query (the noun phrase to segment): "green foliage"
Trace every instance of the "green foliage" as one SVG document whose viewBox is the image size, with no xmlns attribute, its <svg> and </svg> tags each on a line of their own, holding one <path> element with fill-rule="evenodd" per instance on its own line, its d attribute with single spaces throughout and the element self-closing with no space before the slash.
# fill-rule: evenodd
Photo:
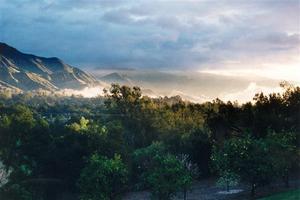
<svg viewBox="0 0 300 200">
<path fill-rule="evenodd" d="M 196 177 L 205 177 L 209 175 L 210 169 L 210 159 L 212 148 L 212 139 L 208 130 L 197 129 L 195 130 L 189 134 L 184 135 L 184 136 L 181 140 L 181 149 L 179 145 L 177 145 L 171 144 L 178 154 L 184 154 L 188 156 L 188 160 L 192 163 L 197 165 L 198 170 L 197 174 L 199 175 Z"/>
<path fill-rule="evenodd" d="M 126 183 L 128 179 L 128 172 L 119 155 L 115 155 L 114 159 L 109 159 L 105 157 L 99 156 L 97 153 L 91 156 L 87 165 L 82 171 L 78 183 L 80 190 L 80 200 L 101 200 L 114 199 L 124 190 Z"/>
<path fill-rule="evenodd" d="M 173 194 L 181 189 L 186 190 L 190 183 L 190 177 L 197 178 L 211 175 L 209 168 L 211 161 L 220 178 L 220 182 L 232 184 L 237 176 L 243 181 L 247 181 L 255 187 L 270 182 L 272 178 L 283 178 L 287 184 L 290 173 L 299 169 L 300 125 L 300 87 L 282 84 L 286 91 L 282 94 L 257 94 L 253 103 L 249 102 L 240 106 L 235 102 L 223 102 L 219 99 L 201 104 L 186 102 L 179 97 L 150 98 L 141 95 L 141 88 L 113 85 L 104 97 L 91 98 L 51 96 L 34 94 L 23 94 L 13 95 L 8 98 L 0 98 L 0 159 L 9 175 L 9 181 L 5 186 L 19 187 L 29 191 L 27 186 L 20 184 L 30 182 L 34 180 L 53 180 L 63 184 L 63 190 L 67 192 L 76 193 L 76 183 L 81 173 L 88 165 L 85 159 L 95 154 L 102 158 L 113 158 L 115 154 L 121 155 L 124 166 L 128 170 L 129 178 L 129 186 L 138 184 L 140 189 L 149 187 L 156 196 Z M 31 188 L 31 192 L 35 193 L 39 190 L 45 191 L 49 189 L 50 193 L 55 193 L 55 187 L 41 184 L 39 189 Z M 39 196 L 46 199 L 47 194 Z M 171 178 L 165 178 L 164 174 Z"/>
<path fill-rule="evenodd" d="M 252 185 L 253 194 L 255 191 L 255 187 L 271 182 L 270 181 L 273 177 L 274 173 L 272 164 L 270 159 L 271 155 L 270 149 L 264 140 L 260 139 L 254 139 L 248 136 L 244 138 L 233 138 L 228 140 L 224 142 L 224 145 L 220 148 L 215 147 L 214 151 L 212 155 L 212 160 L 214 165 L 218 172 L 222 175 L 227 173 L 232 172 L 238 175 L 243 179 Z"/>
<path fill-rule="evenodd" d="M 84 118 L 85 117 L 81 117 L 80 121 L 78 122 L 80 123 L 77 123 L 75 122 L 69 125 L 66 126 L 69 128 L 69 129 L 74 131 L 77 132 L 83 131 L 87 130 L 88 126 L 89 120 Z"/>
<path fill-rule="evenodd" d="M 33 162 L 27 154 L 27 153 L 32 152 L 32 148 L 36 148 L 31 146 L 33 143 L 32 137 L 37 131 L 33 131 L 34 127 L 38 126 L 40 121 L 36 121 L 33 116 L 32 111 L 28 107 L 20 105 L 16 105 L 10 113 L 8 113 L 1 118 L 0 133 L 0 143 L 1 147 L 0 152 L 1 159 L 5 166 L 9 169 L 14 169 L 10 175 L 12 180 L 26 177 L 30 175 Z"/>
<path fill-rule="evenodd" d="M 259 199 L 260 200 L 298 200 L 300 196 L 300 189 L 296 189 L 298 190 L 294 190 L 286 192 L 285 192 L 278 194 L 272 195 L 272 196 Z"/>
<path fill-rule="evenodd" d="M 238 175 L 234 173 L 229 171 L 224 171 L 226 172 L 221 172 L 220 177 L 217 182 L 217 185 L 222 187 L 226 187 L 226 190 L 229 191 L 230 189 L 230 187 L 237 186 L 239 182 L 239 178 L 240 179 Z"/>
<path fill-rule="evenodd" d="M 297 155 L 296 140 L 296 134 L 291 132 L 285 132 L 277 133 L 273 132 L 268 135 L 267 139 L 266 139 L 272 153 L 271 158 L 271 162 L 275 172 L 276 173 L 278 177 L 282 177 L 284 179 L 286 186 L 289 186 L 289 174 L 292 168 L 296 166 L 299 161 L 299 156 Z"/>
<path fill-rule="evenodd" d="M 297 156 L 296 152 L 296 148 L 293 144 L 295 143 L 295 135 L 291 133 L 271 133 L 267 138 L 257 139 L 252 138 L 249 136 L 242 138 L 233 138 L 226 141 L 221 147 L 215 146 L 212 156 L 212 160 L 215 168 L 220 174 L 222 179 L 232 178 L 228 177 L 232 173 L 238 175 L 252 185 L 252 192 L 255 193 L 255 187 L 268 183 L 274 178 L 274 174 L 277 174 L 277 177 L 281 177 L 288 178 L 288 174 L 293 165 L 296 161 Z"/>
<path fill-rule="evenodd" d="M 182 162 L 173 155 L 166 152 L 166 148 L 160 143 L 154 143 L 147 148 L 137 150 L 134 154 L 135 159 L 138 166 L 137 168 L 142 170 L 141 175 L 141 179 L 146 186 L 150 188 L 153 198 L 162 199 L 166 200 L 171 198 L 177 192 L 182 189 L 188 188 L 191 184 L 192 178 L 191 176 L 184 166 Z"/>
<path fill-rule="evenodd" d="M 21 185 L 19 184 L 9 184 L 2 188 L 1 187 L 0 194 L 0 198 L 6 199 L 9 200 L 36 200 L 31 192 L 27 189 Z"/>
</svg>

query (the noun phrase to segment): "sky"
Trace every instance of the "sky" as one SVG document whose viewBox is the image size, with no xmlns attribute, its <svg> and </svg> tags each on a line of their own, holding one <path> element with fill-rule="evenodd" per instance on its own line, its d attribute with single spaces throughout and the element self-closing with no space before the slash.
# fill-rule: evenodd
<svg viewBox="0 0 300 200">
<path fill-rule="evenodd" d="M 100 0 L 0 0 L 0 40 L 22 51 L 48 57 L 56 56 L 73 65 L 85 68 L 122 68 L 199 71 L 209 73 L 227 75 L 233 74 L 264 75 L 274 78 L 284 78 L 288 80 L 300 80 L 300 0 L 150 0 L 112 0 L 108 1 Z"/>
</svg>

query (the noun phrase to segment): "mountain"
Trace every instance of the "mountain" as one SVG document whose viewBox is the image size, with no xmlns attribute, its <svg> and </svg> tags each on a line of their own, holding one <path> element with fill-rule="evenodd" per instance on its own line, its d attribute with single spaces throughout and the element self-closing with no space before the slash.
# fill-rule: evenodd
<svg viewBox="0 0 300 200">
<path fill-rule="evenodd" d="M 104 76 L 100 77 L 100 80 L 110 84 L 113 83 L 117 83 L 121 85 L 125 85 L 132 86 L 133 84 L 131 80 L 125 75 L 120 74 L 116 72 L 115 72 L 108 74 Z"/>
<path fill-rule="evenodd" d="M 87 86 L 97 85 L 97 81 L 90 75 L 79 69 L 71 66 L 65 63 L 60 59 L 55 57 L 47 58 L 24 53 L 23 53 L 12 47 L 4 43 L 0 43 L 0 88 L 7 88 L 20 89 L 26 91 L 30 90 L 43 89 L 52 91 L 69 88 L 70 89 L 81 89 Z"/>
<path fill-rule="evenodd" d="M 188 100 L 194 102 L 203 102 L 218 98 L 222 99 L 225 101 L 231 100 L 233 101 L 238 99 L 241 103 L 252 99 L 255 94 L 262 91 L 266 93 L 269 91 L 277 91 L 279 80 L 273 79 L 268 79 L 264 77 L 256 76 L 232 75 L 215 74 L 203 72 L 185 70 L 179 71 L 153 70 L 137 69 L 132 71 L 116 70 L 97 70 L 93 71 L 93 75 L 97 78 L 107 83 L 117 83 L 132 86 L 139 86 L 142 90 L 143 94 L 151 97 L 166 96 L 179 96 L 184 100 Z"/>
</svg>

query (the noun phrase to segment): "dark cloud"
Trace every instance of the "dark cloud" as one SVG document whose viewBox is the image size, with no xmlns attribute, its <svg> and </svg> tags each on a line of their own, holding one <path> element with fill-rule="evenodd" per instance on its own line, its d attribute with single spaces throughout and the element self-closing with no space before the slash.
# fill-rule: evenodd
<svg viewBox="0 0 300 200">
<path fill-rule="evenodd" d="M 248 63 L 254 60 L 262 60 L 266 57 L 275 56 L 281 59 L 287 55 L 296 57 L 299 52 L 299 31 L 300 27 L 299 14 L 299 0 L 280 1 L 276 0 L 256 0 L 252 1 L 234 0 L 215 1 L 193 0 L 154 1 L 106 0 L 43 0 L 39 1 L 31 0 L 0 0 L 0 41 L 9 43 L 23 51 L 44 56 L 57 56 L 75 65 L 82 65 L 86 64 L 92 67 L 128 67 L 141 68 L 198 69 L 213 64 L 221 67 L 225 60 L 239 60 Z"/>
</svg>

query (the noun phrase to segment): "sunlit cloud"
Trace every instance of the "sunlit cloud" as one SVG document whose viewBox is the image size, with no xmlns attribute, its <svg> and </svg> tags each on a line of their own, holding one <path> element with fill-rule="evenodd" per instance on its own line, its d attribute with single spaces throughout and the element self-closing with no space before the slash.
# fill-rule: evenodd
<svg viewBox="0 0 300 200">
<path fill-rule="evenodd" d="M 223 68 L 226 60 L 236 62 L 240 68 L 245 68 L 245 64 L 263 68 L 262 63 L 278 64 L 280 59 L 299 56 L 299 38 L 300 22 L 299 14 L 300 4 L 298 0 L 292 0 L 280 1 L 276 0 L 246 1 L 241 0 L 227 1 L 183 1 L 179 0 L 169 1 L 160 0 L 150 1 L 138 1 L 124 0 L 120 1 L 82 0 L 75 1 L 67 0 L 49 0 L 45 1 L 23 0 L 1 0 L 0 9 L 0 25 L 1 29 L 0 40 L 18 48 L 23 51 L 45 56 L 57 56 L 69 63 L 82 67 L 107 67 L 116 68 L 125 67 L 149 69 L 192 70 Z"/>
<path fill-rule="evenodd" d="M 254 82 L 251 82 L 248 86 L 248 87 L 243 90 L 238 91 L 229 93 L 224 93 L 219 96 L 220 99 L 224 101 L 238 101 L 239 103 L 243 103 L 247 102 L 252 101 L 255 94 L 260 93 L 268 94 L 273 93 L 281 93 L 283 92 L 283 88 L 279 87 L 280 86 L 273 88 L 275 87 L 268 87 L 260 85 L 258 85 Z"/>
<path fill-rule="evenodd" d="M 284 81 L 289 81 L 299 86 L 300 82 L 300 68 L 299 70 L 300 65 L 285 65 L 267 64 L 263 64 L 263 67 L 255 68 L 256 67 L 250 68 L 239 68 L 241 69 L 233 68 L 222 69 L 204 70 L 199 70 L 199 72 L 204 73 L 219 75 L 227 76 L 240 77 L 249 77 L 247 78 L 256 77 L 263 77 L 269 79 L 274 79 L 279 81 L 277 82 Z"/>
</svg>

